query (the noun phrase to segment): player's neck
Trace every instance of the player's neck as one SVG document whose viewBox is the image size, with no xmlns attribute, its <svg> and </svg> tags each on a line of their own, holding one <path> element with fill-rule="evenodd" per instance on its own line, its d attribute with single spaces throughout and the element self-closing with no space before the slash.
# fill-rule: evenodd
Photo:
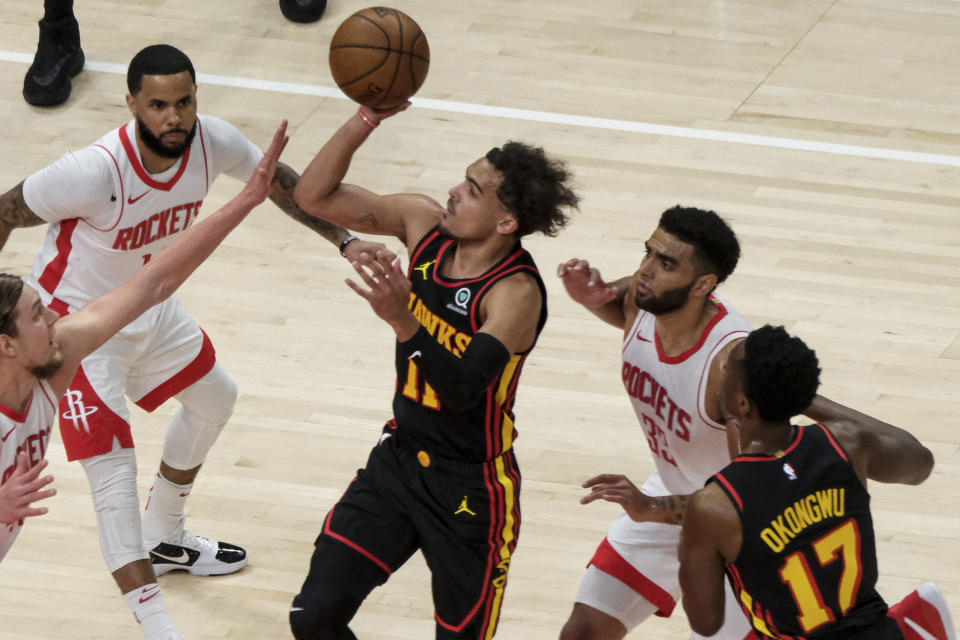
<svg viewBox="0 0 960 640">
<path fill-rule="evenodd" d="M 509 255 L 516 243 L 516 239 L 512 236 L 504 236 L 499 235 L 481 240 L 457 240 L 452 252 L 452 256 L 441 265 L 441 273 L 444 277 L 452 279 L 459 279 L 479 277 L 499 262 Z"/>
<path fill-rule="evenodd" d="M 16 364 L 7 363 L 8 366 L 0 367 L 0 404 L 17 413 L 21 414 L 27 409 L 37 378 L 31 373 L 23 369 Z"/>
<path fill-rule="evenodd" d="M 772 423 L 758 420 L 753 424 L 741 427 L 741 453 L 745 455 L 754 454 L 762 454 L 774 456 L 783 451 L 789 446 L 795 437 L 795 428 L 788 421 Z"/>
<path fill-rule="evenodd" d="M 690 299 L 684 306 L 673 312 L 656 316 L 655 323 L 657 336 L 661 349 L 666 356 L 673 357 L 685 352 L 697 344 L 710 321 L 719 311 L 718 307 L 707 299 Z"/>
</svg>

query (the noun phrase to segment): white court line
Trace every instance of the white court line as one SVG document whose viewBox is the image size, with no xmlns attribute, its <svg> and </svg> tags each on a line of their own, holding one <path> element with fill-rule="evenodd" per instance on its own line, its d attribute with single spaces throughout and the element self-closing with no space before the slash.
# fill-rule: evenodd
<svg viewBox="0 0 960 640">
<path fill-rule="evenodd" d="M 419 108 L 581 127 L 721 142 L 841 155 L 939 165 L 960 166 L 960 156 L 918 152 L 739 133 L 718 130 L 702 129 L 529 110 L 413 97 L 412 103 Z M 199 73 L 197 77 L 199 83 L 236 87 L 290 94 L 311 95 L 340 99 L 347 99 L 338 89 L 313 85 L 270 81 Z M 126 65 L 99 62 L 87 60 L 84 69 L 126 75 Z M 33 55 L 0 50 L 0 61 L 32 63 Z"/>
</svg>

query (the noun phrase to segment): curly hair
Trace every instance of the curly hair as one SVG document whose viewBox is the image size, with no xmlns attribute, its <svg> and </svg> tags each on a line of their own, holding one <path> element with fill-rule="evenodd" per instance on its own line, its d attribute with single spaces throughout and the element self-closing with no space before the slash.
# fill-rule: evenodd
<svg viewBox="0 0 960 640">
<path fill-rule="evenodd" d="M 515 141 L 509 141 L 502 146 L 491 149 L 484 157 L 502 174 L 503 179 L 497 191 L 498 200 L 517 218 L 518 224 L 517 236 L 522 236 L 538 231 L 548 236 L 554 236 L 568 223 L 569 217 L 563 212 L 562 207 L 577 208 L 580 199 L 566 183 L 573 177 L 562 162 L 548 158 L 543 149 Z"/>
<path fill-rule="evenodd" d="M 194 83 L 196 83 L 196 74 L 192 63 L 187 55 L 175 47 L 165 44 L 155 44 L 147 47 L 138 52 L 130 62 L 127 72 L 127 86 L 131 95 L 135 95 L 141 91 L 143 75 L 172 75 L 188 71 Z"/>
<path fill-rule="evenodd" d="M 820 367 L 816 355 L 800 338 L 790 336 L 782 326 L 765 325 L 749 334 L 745 342 L 745 354 L 738 364 L 745 395 L 757 409 L 759 416 L 764 420 L 774 422 L 786 421 L 805 410 L 813 400 L 819 386 Z"/>
<path fill-rule="evenodd" d="M 740 246 L 735 234 L 729 225 L 714 211 L 677 205 L 663 212 L 659 221 L 659 226 L 668 233 L 693 246 L 695 260 L 699 261 L 700 275 L 711 273 L 717 276 L 719 285 L 734 271 L 740 256 Z"/>
<path fill-rule="evenodd" d="M 18 329 L 16 324 L 17 316 L 17 307 L 24 285 L 23 280 L 18 276 L 4 273 L 0 273 L 0 333 L 16 338 L 18 334 Z"/>
</svg>

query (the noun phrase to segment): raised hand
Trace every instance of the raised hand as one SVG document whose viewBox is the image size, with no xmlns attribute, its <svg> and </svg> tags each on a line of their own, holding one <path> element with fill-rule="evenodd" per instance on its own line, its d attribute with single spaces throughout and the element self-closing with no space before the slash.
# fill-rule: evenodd
<svg viewBox="0 0 960 640">
<path fill-rule="evenodd" d="M 344 250 L 344 255 L 351 263 L 359 261 L 362 254 L 366 254 L 386 267 L 397 259 L 397 255 L 383 244 L 384 243 L 368 241 L 359 238 L 350 242 Z"/>
<path fill-rule="evenodd" d="M 615 300 L 618 294 L 618 287 L 604 282 L 597 269 L 590 267 L 588 261 L 574 258 L 558 265 L 557 274 L 561 279 L 569 296 L 575 301 L 587 307 L 598 307 Z"/>
<path fill-rule="evenodd" d="M 250 206 L 255 206 L 263 202 L 270 193 L 272 182 L 279 158 L 289 140 L 286 134 L 288 121 L 284 119 L 275 134 L 268 149 L 264 154 L 244 188 L 238 196 L 247 199 Z"/>
<path fill-rule="evenodd" d="M 20 452 L 17 456 L 14 471 L 6 481 L 0 487 L 0 524 L 9 525 L 28 517 L 46 514 L 48 510 L 44 507 L 31 507 L 31 503 L 56 495 L 56 490 L 52 488 L 40 491 L 54 480 L 52 476 L 39 477 L 40 472 L 49 464 L 45 459 L 30 469 L 26 453 Z"/>
</svg>

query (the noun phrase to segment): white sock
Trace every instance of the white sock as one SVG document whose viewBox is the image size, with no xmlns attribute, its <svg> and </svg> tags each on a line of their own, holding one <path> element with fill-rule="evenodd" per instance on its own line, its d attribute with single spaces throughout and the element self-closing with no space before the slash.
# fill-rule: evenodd
<svg viewBox="0 0 960 640">
<path fill-rule="evenodd" d="M 171 482 L 157 473 L 152 487 L 141 519 L 142 531 L 146 549 L 150 550 L 175 531 L 185 516 L 184 512 L 186 499 L 192 489 L 193 483 L 185 485 L 178 485 Z"/>
<path fill-rule="evenodd" d="M 159 588 L 158 583 L 152 583 L 135 589 L 124 595 L 125 599 L 147 640 L 182 640 L 182 637 L 173 624 L 165 610 Z"/>
</svg>

